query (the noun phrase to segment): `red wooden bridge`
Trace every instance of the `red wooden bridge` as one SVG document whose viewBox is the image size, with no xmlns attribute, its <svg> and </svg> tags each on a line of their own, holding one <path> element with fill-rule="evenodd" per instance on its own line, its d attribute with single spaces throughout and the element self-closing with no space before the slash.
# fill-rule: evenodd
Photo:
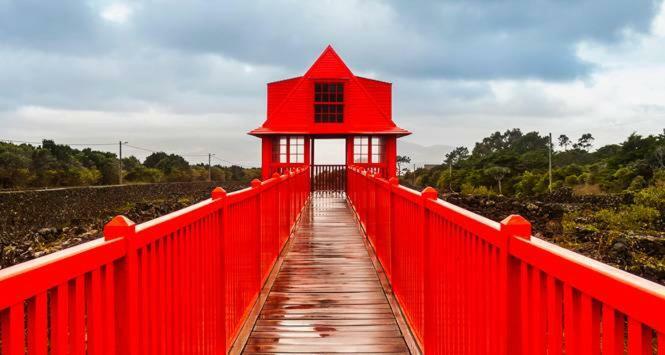
<svg viewBox="0 0 665 355">
<path fill-rule="evenodd" d="M 249 188 L 227 194 L 221 187 L 213 190 L 209 199 L 179 211 L 138 225 L 119 215 L 106 225 L 102 238 L 21 264 L 0 271 L 0 355 L 128 354 L 321 353 L 539 354 L 665 355 L 665 288 L 531 236 L 530 222 L 515 214 L 498 223 L 438 199 L 434 188 L 415 191 L 400 185 L 394 167 L 396 137 L 409 133 L 395 126 L 390 117 L 389 84 L 353 76 L 329 47 L 305 76 L 269 85 L 269 115 L 265 125 L 251 133 L 263 138 L 263 181 L 254 180 Z M 346 138 L 347 156 L 345 165 L 318 166 L 313 163 L 313 138 Z M 315 117 L 308 123 L 290 123 L 281 116 L 284 109 Z M 307 110 L 290 100 L 298 97 L 307 103 Z"/>
</svg>

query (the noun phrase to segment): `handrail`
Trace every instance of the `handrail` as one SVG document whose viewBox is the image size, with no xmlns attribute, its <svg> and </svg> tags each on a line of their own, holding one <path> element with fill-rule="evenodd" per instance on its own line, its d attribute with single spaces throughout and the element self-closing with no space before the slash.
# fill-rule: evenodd
<svg viewBox="0 0 665 355">
<path fill-rule="evenodd" d="M 513 215 L 498 223 L 438 199 L 436 190 L 428 188 L 420 192 L 400 186 L 396 177 L 388 181 L 358 167 L 348 167 L 347 194 L 354 210 L 391 283 L 394 292 L 412 330 L 426 353 L 467 354 L 600 354 L 624 354 L 624 348 L 631 354 L 665 354 L 665 287 L 564 249 L 532 236 L 530 223 L 521 217 Z"/>
<path fill-rule="evenodd" d="M 118 215 L 104 227 L 104 237 L 5 269 L 0 271 L 0 354 L 95 354 L 222 353 L 229 349 L 243 324 L 309 196 L 309 170 L 305 167 L 262 181 L 254 180 L 251 188 L 227 194 L 221 187 L 213 190 L 210 198 L 186 208 L 138 225 L 124 217 Z"/>
</svg>

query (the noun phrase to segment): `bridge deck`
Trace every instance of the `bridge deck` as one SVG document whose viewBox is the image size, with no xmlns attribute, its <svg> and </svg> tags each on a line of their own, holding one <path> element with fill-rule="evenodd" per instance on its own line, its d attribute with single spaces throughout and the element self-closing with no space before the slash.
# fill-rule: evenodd
<svg viewBox="0 0 665 355">
<path fill-rule="evenodd" d="M 318 196 L 313 197 L 296 230 L 293 239 L 263 307 L 244 347 L 244 353 L 410 353 L 406 343 L 377 273 L 360 231 L 344 198 L 337 196 Z"/>
</svg>

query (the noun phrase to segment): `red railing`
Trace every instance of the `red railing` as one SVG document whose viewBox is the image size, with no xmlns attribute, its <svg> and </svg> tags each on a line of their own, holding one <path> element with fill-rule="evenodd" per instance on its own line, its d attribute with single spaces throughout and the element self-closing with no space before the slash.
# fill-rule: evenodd
<svg viewBox="0 0 665 355">
<path fill-rule="evenodd" d="M 346 165 L 312 165 L 311 170 L 311 183 L 312 191 L 342 192 L 346 191 Z"/>
<path fill-rule="evenodd" d="M 427 188 L 421 193 L 399 185 L 397 179 L 385 180 L 356 167 L 349 167 L 347 195 L 386 273 L 409 324 L 427 354 L 624 354 L 637 355 L 654 354 L 665 355 L 665 287 L 648 281 L 569 251 L 531 236 L 531 224 L 519 216 L 510 216 L 500 224 L 438 199 L 435 189 Z"/>
<path fill-rule="evenodd" d="M 227 194 L 220 187 L 214 190 L 211 198 L 184 209 L 142 224 L 137 225 L 122 216 L 115 217 L 105 228 L 103 238 L 5 269 L 0 271 L 0 355 L 85 354 L 177 354 L 224 353 L 229 348 L 252 307 L 309 196 L 309 171 L 305 168 L 261 182 L 255 179 L 251 188 Z"/>
</svg>

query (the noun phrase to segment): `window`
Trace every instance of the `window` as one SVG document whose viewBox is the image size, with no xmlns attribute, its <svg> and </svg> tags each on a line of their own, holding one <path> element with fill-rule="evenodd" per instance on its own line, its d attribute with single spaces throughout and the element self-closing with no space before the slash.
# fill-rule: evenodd
<svg viewBox="0 0 665 355">
<path fill-rule="evenodd" d="M 344 114 L 344 87 L 342 83 L 317 82 L 314 87 L 315 91 L 314 100 L 314 118 L 316 123 L 342 123 Z"/>
<path fill-rule="evenodd" d="M 288 137 L 277 137 L 274 142 L 273 147 L 273 162 L 280 163 L 287 163 L 288 161 L 287 157 L 288 149 Z"/>
<path fill-rule="evenodd" d="M 273 146 L 273 162 L 280 163 L 304 163 L 304 136 L 280 136 L 275 139 Z"/>
<path fill-rule="evenodd" d="M 289 163 L 304 163 L 304 138 L 301 136 L 293 136 L 289 138 L 290 142 L 289 143 L 289 148 L 290 152 Z"/>
<path fill-rule="evenodd" d="M 368 155 L 369 153 L 368 148 L 369 138 L 365 136 L 359 137 L 354 137 L 354 163 L 368 163 Z"/>
<path fill-rule="evenodd" d="M 384 159 L 384 154 L 385 151 L 384 146 L 384 141 L 382 138 L 378 137 L 372 137 L 371 139 L 372 145 L 371 150 L 372 154 L 371 161 L 373 163 L 383 163 Z"/>
</svg>

